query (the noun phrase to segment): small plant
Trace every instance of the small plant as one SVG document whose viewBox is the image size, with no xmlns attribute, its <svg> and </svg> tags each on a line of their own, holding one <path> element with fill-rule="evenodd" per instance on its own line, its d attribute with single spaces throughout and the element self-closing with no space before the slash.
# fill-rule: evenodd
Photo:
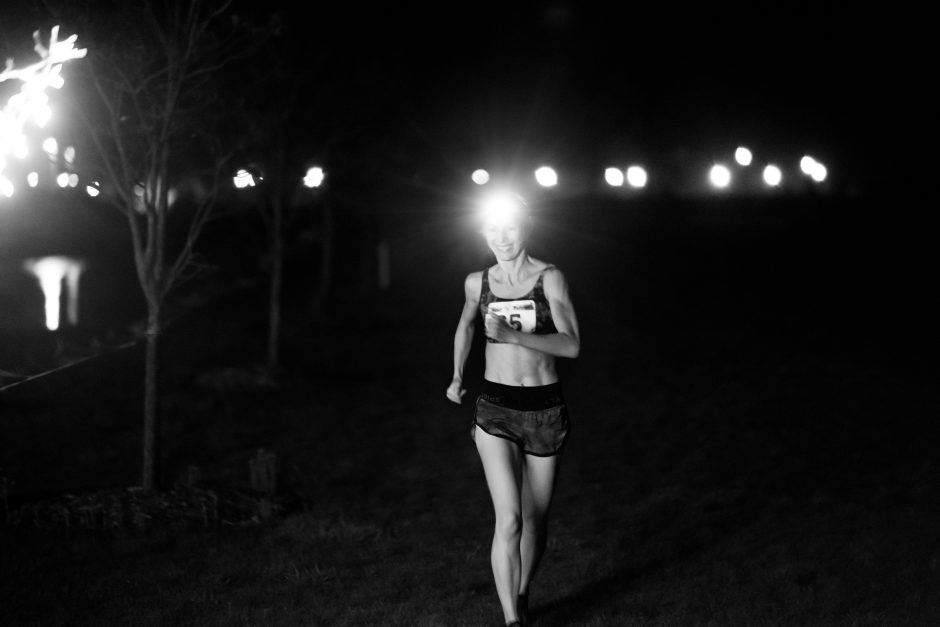
<svg viewBox="0 0 940 627">
<path fill-rule="evenodd" d="M 256 493 L 260 493 L 261 497 L 258 502 L 258 515 L 263 520 L 268 520 L 273 514 L 272 498 L 276 489 L 276 454 L 267 452 L 263 449 L 258 449 L 256 455 L 249 460 L 251 489 Z"/>
<path fill-rule="evenodd" d="M 276 454 L 267 452 L 263 449 L 258 449 L 255 457 L 250 459 L 251 489 L 256 492 L 262 493 L 269 496 L 273 495 L 276 489 Z"/>
</svg>

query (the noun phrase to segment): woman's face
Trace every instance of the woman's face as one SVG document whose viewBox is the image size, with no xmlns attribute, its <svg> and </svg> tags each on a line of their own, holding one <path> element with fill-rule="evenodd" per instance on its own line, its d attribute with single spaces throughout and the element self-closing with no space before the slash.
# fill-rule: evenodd
<svg viewBox="0 0 940 627">
<path fill-rule="evenodd" d="M 526 226 L 521 218 L 507 220 L 496 220 L 483 222 L 483 235 L 488 246 L 499 261 L 508 261 L 516 258 L 524 251 L 527 232 Z"/>
</svg>

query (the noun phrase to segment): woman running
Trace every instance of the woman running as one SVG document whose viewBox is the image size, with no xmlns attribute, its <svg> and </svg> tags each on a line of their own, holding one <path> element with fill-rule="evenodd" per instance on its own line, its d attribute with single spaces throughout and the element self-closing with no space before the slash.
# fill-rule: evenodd
<svg viewBox="0 0 940 627">
<path fill-rule="evenodd" d="M 485 214 L 482 233 L 496 260 L 496 266 L 467 275 L 464 286 L 465 302 L 456 330 L 454 345 L 454 375 L 446 393 L 448 399 L 459 404 L 466 392 L 463 386 L 463 371 L 471 346 L 477 314 L 483 319 L 486 339 L 484 382 L 476 404 L 472 431 L 494 507 L 496 523 L 490 556 L 497 592 L 507 625 L 527 624 L 528 591 L 546 544 L 548 515 L 562 446 L 568 433 L 568 415 L 556 368 L 556 357 L 576 358 L 580 350 L 579 329 L 565 278 L 556 266 L 529 256 L 525 247 L 533 224 L 526 203 L 519 197 L 510 202 L 502 204 L 501 211 Z"/>
</svg>

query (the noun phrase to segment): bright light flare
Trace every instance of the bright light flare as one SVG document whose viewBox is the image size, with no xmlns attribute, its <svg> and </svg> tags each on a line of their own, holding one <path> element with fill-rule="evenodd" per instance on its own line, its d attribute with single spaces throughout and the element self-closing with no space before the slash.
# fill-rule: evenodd
<svg viewBox="0 0 940 627">
<path fill-rule="evenodd" d="M 812 157 L 808 155 L 801 157 L 800 164 L 800 168 L 803 173 L 807 175 L 811 175 L 814 168 L 816 164 L 816 160 Z"/>
<path fill-rule="evenodd" d="M 309 188 L 318 188 L 323 184 L 325 177 L 325 173 L 321 166 L 313 166 L 308 169 L 303 181 L 305 186 Z"/>
<path fill-rule="evenodd" d="M 628 183 L 634 188 L 641 188 L 645 187 L 648 181 L 648 176 L 646 170 L 640 166 L 634 165 L 629 167 L 628 167 L 626 175 Z"/>
<path fill-rule="evenodd" d="M 825 165 L 821 163 L 817 162 L 815 167 L 810 175 L 813 180 L 818 183 L 825 181 L 828 175 L 828 171 Z"/>
<path fill-rule="evenodd" d="M 64 149 L 63 154 L 64 158 L 67 164 L 73 164 L 75 159 L 76 152 L 74 146 L 68 146 Z"/>
<path fill-rule="evenodd" d="M 100 193 L 100 190 L 94 185 L 86 185 L 86 191 L 89 196 L 93 198 L 97 197 Z"/>
<path fill-rule="evenodd" d="M 527 208 L 523 199 L 517 195 L 510 192 L 498 192 L 487 196 L 481 204 L 481 215 L 484 225 L 504 226 L 525 215 Z"/>
<path fill-rule="evenodd" d="M 41 128 L 47 125 L 53 113 L 48 104 L 47 88 L 61 88 L 64 83 L 61 73 L 61 66 L 65 61 L 84 57 L 87 51 L 74 46 L 77 36 L 73 35 L 62 41 L 58 40 L 59 26 L 53 26 L 48 45 L 44 45 L 37 30 L 33 35 L 35 52 L 40 56 L 40 61 L 24 67 L 15 67 L 12 59 L 8 59 L 5 65 L 0 71 L 0 83 L 7 81 L 19 81 L 21 85 L 19 92 L 9 97 L 0 109 L 0 175 L 5 168 L 7 156 L 11 154 L 25 159 L 26 153 L 15 139 L 20 137 L 26 125 L 31 122 Z"/>
<path fill-rule="evenodd" d="M 609 167 L 605 169 L 605 180 L 610 186 L 617 187 L 623 186 L 624 182 L 624 174 L 620 169 L 613 167 Z"/>
<path fill-rule="evenodd" d="M 236 188 L 241 189 L 249 187 L 254 187 L 256 183 L 251 173 L 244 169 L 239 169 L 233 179 L 234 184 Z"/>
<path fill-rule="evenodd" d="M 47 126 L 52 116 L 52 109 L 47 105 L 39 105 L 34 109 L 33 116 L 33 121 L 36 126 L 40 128 Z"/>
<path fill-rule="evenodd" d="M 714 164 L 709 173 L 709 179 L 711 183 L 715 188 L 722 189 L 727 188 L 731 182 L 731 172 L 724 164 Z"/>
<path fill-rule="evenodd" d="M 819 183 L 824 182 L 828 175 L 828 171 L 825 165 L 808 155 L 806 155 L 800 159 L 800 168 L 803 173 L 811 177 L 815 182 Z"/>
<path fill-rule="evenodd" d="M 553 187 L 557 185 L 558 181 L 558 177 L 556 171 L 552 168 L 548 166 L 542 166 L 535 170 L 535 178 L 538 184 L 544 187 Z"/>
<path fill-rule="evenodd" d="M 68 176 L 68 180 L 67 182 L 68 186 L 73 188 L 78 186 L 79 180 L 79 176 L 75 173 L 70 173 Z"/>
<path fill-rule="evenodd" d="M 745 167 L 751 165 L 753 158 L 752 152 L 748 148 L 741 146 L 736 149 L 735 154 L 735 159 L 738 164 Z"/>
<path fill-rule="evenodd" d="M 490 176 L 487 170 L 483 169 L 476 169 L 471 175 L 471 179 L 475 184 L 480 185 L 484 185 L 489 182 Z"/>
<path fill-rule="evenodd" d="M 14 185 L 10 180 L 5 177 L 0 177 L 0 194 L 8 198 L 13 196 L 15 189 Z"/>
<path fill-rule="evenodd" d="M 33 171 L 27 174 L 26 180 L 29 187 L 34 188 L 38 186 L 39 180 L 39 176 L 37 172 Z"/>
<path fill-rule="evenodd" d="M 763 179 L 766 184 L 771 187 L 777 187 L 782 181 L 782 171 L 776 165 L 770 164 L 763 169 Z"/>
<path fill-rule="evenodd" d="M 63 172 L 58 174 L 56 178 L 56 182 L 59 187 L 62 188 L 69 186 L 69 180 L 70 178 L 68 173 Z"/>
<path fill-rule="evenodd" d="M 78 283 L 79 277 L 84 268 L 84 264 L 80 260 L 59 256 L 51 256 L 38 259 L 27 260 L 23 265 L 24 269 L 37 278 L 44 296 L 45 327 L 52 332 L 60 327 L 60 301 L 62 293 L 62 283 L 65 278 L 70 288 L 68 294 L 69 298 L 68 307 L 69 319 L 73 324 L 77 322 L 77 311 Z"/>
<path fill-rule="evenodd" d="M 57 140 L 53 137 L 47 137 L 42 144 L 42 149 L 50 156 L 56 156 L 58 152 L 58 144 Z"/>
</svg>

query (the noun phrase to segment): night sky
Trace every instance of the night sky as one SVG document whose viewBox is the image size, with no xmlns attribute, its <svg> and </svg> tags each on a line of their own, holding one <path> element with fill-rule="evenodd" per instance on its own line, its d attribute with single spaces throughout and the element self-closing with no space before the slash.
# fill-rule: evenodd
<svg viewBox="0 0 940 627">
<path fill-rule="evenodd" d="M 871 188 L 889 178 L 876 155 L 896 145 L 909 118 L 908 101 L 917 85 L 902 77 L 923 59 L 914 51 L 920 41 L 907 31 L 919 18 L 885 6 L 873 10 L 836 2 L 663 3 L 580 3 L 559 0 L 535 2 L 417 3 L 319 3 L 298 8 L 295 3 L 236 3 L 238 12 L 259 17 L 277 9 L 285 14 L 282 35 L 292 41 L 298 68 L 317 70 L 301 109 L 308 125 L 318 111 L 332 110 L 313 137 L 331 133 L 338 118 L 386 146 L 375 153 L 405 169 L 465 172 L 483 163 L 546 160 L 589 171 L 629 160 L 664 163 L 679 154 L 726 155 L 739 143 L 750 145 L 758 155 L 789 163 L 810 151 L 826 160 L 835 179 L 847 187 Z M 29 32 L 36 26 L 35 10 L 7 3 L 0 25 L 0 46 L 29 46 Z"/>
<path fill-rule="evenodd" d="M 831 3 L 699 3 L 620 3 L 616 5 L 558 2 L 468 3 L 457 6 L 362 11 L 355 7 L 328 10 L 309 21 L 314 41 L 320 39 L 352 68 L 377 71 L 388 107 L 397 114 L 398 130 L 422 138 L 431 158 L 452 161 L 457 168 L 465 159 L 523 153 L 599 168 L 609 160 L 666 159 L 678 151 L 701 153 L 728 151 L 740 142 L 789 160 L 814 150 L 854 182 L 871 181 L 877 151 L 893 139 L 887 130 L 896 120 L 905 96 L 896 69 L 903 56 L 898 44 L 885 45 L 885 37 L 897 35 L 895 16 Z"/>
</svg>

